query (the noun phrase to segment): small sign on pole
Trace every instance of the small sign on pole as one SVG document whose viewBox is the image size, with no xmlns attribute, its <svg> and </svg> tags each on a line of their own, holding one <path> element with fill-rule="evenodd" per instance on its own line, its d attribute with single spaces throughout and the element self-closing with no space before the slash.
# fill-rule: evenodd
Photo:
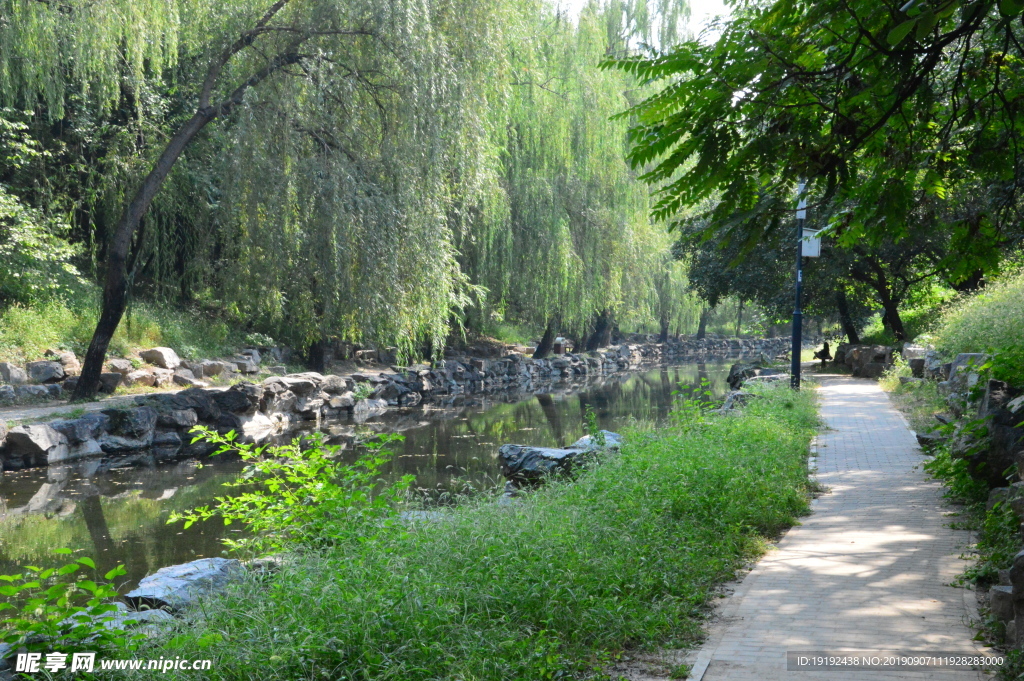
<svg viewBox="0 0 1024 681">
<path fill-rule="evenodd" d="M 818 236 L 818 230 L 804 228 L 802 231 L 802 255 L 805 257 L 820 257 L 820 239 Z"/>
</svg>

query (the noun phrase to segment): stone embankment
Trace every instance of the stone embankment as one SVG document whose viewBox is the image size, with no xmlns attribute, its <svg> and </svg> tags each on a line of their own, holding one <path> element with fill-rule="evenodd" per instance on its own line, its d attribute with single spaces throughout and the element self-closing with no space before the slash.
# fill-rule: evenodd
<svg viewBox="0 0 1024 681">
<path fill-rule="evenodd" d="M 153 393 L 135 396 L 135 406 L 114 408 L 73 418 L 7 428 L 0 424 L 0 463 L 6 471 L 94 457 L 129 457 L 144 451 L 162 460 L 203 455 L 212 449 L 206 442 L 191 443 L 190 430 L 198 424 L 224 432 L 234 430 L 244 442 L 263 442 L 294 430 L 316 428 L 323 420 L 384 412 L 389 406 L 415 407 L 425 399 L 441 401 L 472 393 L 514 389 L 539 389 L 543 384 L 591 375 L 605 375 L 644 365 L 675 361 L 691 361 L 750 353 L 774 354 L 785 347 L 785 340 L 726 340 L 708 339 L 649 344 L 626 344 L 586 354 L 568 354 L 537 360 L 514 352 L 498 359 L 464 358 L 442 360 L 431 366 L 392 367 L 392 372 L 337 376 L 308 372 L 271 376 L 259 382 L 240 382 L 224 389 L 191 384 L 198 379 L 182 376 L 182 361 L 167 347 L 141 353 L 150 361 L 168 365 L 161 369 L 187 388 L 175 393 Z M 262 358 L 258 350 L 244 351 L 236 365 L 250 363 L 257 373 Z M 197 364 L 205 377 L 218 362 L 206 360 Z"/>
<path fill-rule="evenodd" d="M 941 446 L 947 447 L 952 458 L 967 461 L 967 469 L 974 478 L 987 484 L 990 489 L 987 507 L 990 511 L 998 504 L 1008 507 L 1019 521 L 1024 521 L 1024 388 L 986 377 L 983 368 L 989 357 L 979 353 L 960 353 L 951 362 L 944 361 L 935 351 L 926 351 L 923 357 L 909 361 L 914 376 L 901 378 L 905 382 L 937 381 L 937 387 L 944 398 L 949 411 L 935 414 L 936 423 L 933 431 L 917 433 L 918 442 L 926 452 Z M 991 616 L 1002 624 L 1006 642 L 1012 648 L 1024 647 L 1024 525 L 1022 525 L 1021 551 L 998 572 L 998 582 L 987 591 Z"/>
</svg>

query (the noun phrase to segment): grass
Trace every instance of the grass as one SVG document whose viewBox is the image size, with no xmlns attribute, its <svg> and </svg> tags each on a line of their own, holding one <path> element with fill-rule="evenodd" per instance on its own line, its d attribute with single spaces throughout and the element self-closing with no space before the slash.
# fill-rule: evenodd
<svg viewBox="0 0 1024 681">
<path fill-rule="evenodd" d="M 170 306 L 147 302 L 136 302 L 125 316 L 110 346 L 110 356 L 125 356 L 135 347 L 172 346 L 181 357 L 196 359 L 230 354 L 235 348 L 244 344 L 242 332 L 216 317 L 194 310 L 180 310 Z M 52 299 L 29 307 L 13 306 L 0 312 L 0 360 L 20 364 L 42 358 L 46 349 L 55 348 L 74 351 L 79 357 L 83 356 L 93 333 L 98 315 L 98 300 L 94 295 L 83 295 L 77 300 Z"/>
<path fill-rule="evenodd" d="M 795 394 L 784 387 L 751 387 L 763 395 L 734 417 L 705 416 L 692 403 L 663 428 L 641 427 L 628 433 L 625 450 L 571 482 L 553 482 L 511 504 L 497 504 L 493 498 L 472 498 L 442 519 L 381 531 L 322 550 L 303 549 L 273 577 L 250 577 L 227 595 L 205 602 L 202 615 L 134 656 L 212 658 L 211 679 L 542 679 L 603 678 L 603 670 L 623 651 L 691 645 L 702 637 L 701 624 L 716 588 L 806 511 L 809 492 L 806 467 L 808 444 L 817 424 L 813 390 Z M 171 671 L 166 678 L 191 677 Z"/>
<path fill-rule="evenodd" d="M 935 343 L 938 350 L 948 357 L 964 352 L 985 352 L 997 355 L 993 367 L 993 376 L 1024 387 L 1024 270 L 1019 270 L 994 283 L 976 295 L 957 299 L 944 310 L 935 330 Z"/>
</svg>

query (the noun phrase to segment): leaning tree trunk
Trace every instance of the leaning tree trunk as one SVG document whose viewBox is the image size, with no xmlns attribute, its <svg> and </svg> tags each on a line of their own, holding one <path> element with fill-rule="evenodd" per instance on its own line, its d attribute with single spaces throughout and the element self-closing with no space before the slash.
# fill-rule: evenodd
<svg viewBox="0 0 1024 681">
<path fill-rule="evenodd" d="M 199 98 L 196 112 L 172 137 L 124 211 L 108 247 L 105 280 L 100 318 L 86 353 L 81 374 L 72 398 L 76 400 L 92 399 L 98 391 L 100 376 L 108 347 L 125 311 L 128 292 L 128 257 L 132 242 L 150 205 L 185 148 L 210 121 L 228 114 L 242 102 L 246 92 L 280 69 L 303 59 L 296 49 L 313 34 L 300 36 L 234 89 L 226 99 L 214 104 L 209 103 L 223 67 L 239 52 L 252 45 L 257 36 L 267 32 L 267 24 L 290 0 L 277 0 L 251 29 L 246 31 L 209 65 Z"/>
<path fill-rule="evenodd" d="M 197 113 L 174 135 L 126 209 L 115 231 L 107 252 L 106 275 L 103 293 L 101 314 L 86 354 L 81 373 L 72 400 L 91 399 L 98 392 L 100 377 L 107 350 L 125 311 L 128 292 L 128 256 L 133 238 L 152 201 L 184 149 L 205 125 L 216 117 L 217 112 L 208 108 Z"/>
<path fill-rule="evenodd" d="M 884 318 L 888 323 L 889 327 L 893 333 L 896 341 L 902 343 L 908 340 L 907 334 L 898 309 L 898 304 L 890 296 L 884 295 L 882 301 L 884 312 Z"/>
<path fill-rule="evenodd" d="M 533 354 L 533 358 L 543 358 L 549 355 L 553 347 L 556 331 L 558 324 L 555 319 L 550 319 L 546 327 L 545 332 L 537 346 Z"/>
<path fill-rule="evenodd" d="M 860 343 L 859 334 L 850 314 L 846 294 L 842 288 L 836 290 L 836 303 L 840 322 L 849 343 L 856 345 Z"/>
</svg>

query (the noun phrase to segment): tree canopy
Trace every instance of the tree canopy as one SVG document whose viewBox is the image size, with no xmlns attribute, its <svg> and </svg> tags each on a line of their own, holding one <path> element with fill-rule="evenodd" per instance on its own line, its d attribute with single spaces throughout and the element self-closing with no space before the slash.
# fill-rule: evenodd
<svg viewBox="0 0 1024 681">
<path fill-rule="evenodd" d="M 749 249 L 771 232 L 791 224 L 795 183 L 803 176 L 811 182 L 812 215 L 844 244 L 898 242 L 920 225 L 949 229 L 949 247 L 941 266 L 959 280 L 998 265 L 999 250 L 1020 242 L 1020 107 L 1023 28 L 1020 3 L 941 1 L 871 2 L 779 0 L 771 3 L 741 2 L 716 41 L 689 41 L 653 55 L 631 56 L 606 62 L 660 88 L 630 110 L 631 162 L 659 192 L 653 214 L 674 223 L 703 219 L 709 231 L 723 231 Z M 695 215 L 683 211 L 711 198 L 708 209 Z"/>
</svg>

